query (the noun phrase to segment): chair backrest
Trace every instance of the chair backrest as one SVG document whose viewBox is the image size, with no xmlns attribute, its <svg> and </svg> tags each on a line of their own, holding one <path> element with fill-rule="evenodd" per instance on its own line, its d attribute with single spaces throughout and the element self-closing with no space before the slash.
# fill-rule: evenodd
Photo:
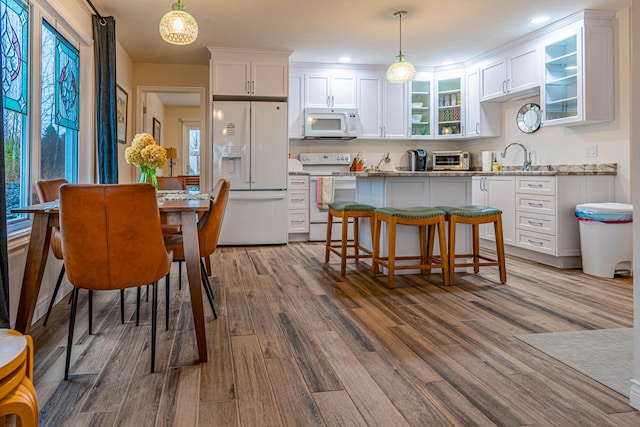
<svg viewBox="0 0 640 427">
<path fill-rule="evenodd" d="M 170 177 L 162 176 L 157 177 L 158 186 L 158 190 L 186 190 L 187 186 L 185 180 L 183 176 Z"/>
<path fill-rule="evenodd" d="M 167 252 L 164 244 L 155 189 L 150 184 L 93 185 L 67 184 L 60 188 L 60 221 L 63 257 L 69 281 L 77 287 L 100 290 L 129 288 L 154 282 L 165 276 L 168 272 L 172 261 L 172 255 Z"/>
<path fill-rule="evenodd" d="M 200 257 L 206 257 L 213 253 L 216 249 L 225 212 L 229 194 L 230 185 L 229 181 L 221 178 L 216 183 L 210 197 L 211 202 L 209 211 L 204 214 L 198 223 L 198 235 L 200 250 Z"/>
<path fill-rule="evenodd" d="M 59 198 L 59 191 L 61 186 L 69 182 L 65 179 L 54 179 L 50 180 L 36 180 L 35 183 L 36 190 L 39 202 L 42 203 L 53 201 Z"/>
</svg>

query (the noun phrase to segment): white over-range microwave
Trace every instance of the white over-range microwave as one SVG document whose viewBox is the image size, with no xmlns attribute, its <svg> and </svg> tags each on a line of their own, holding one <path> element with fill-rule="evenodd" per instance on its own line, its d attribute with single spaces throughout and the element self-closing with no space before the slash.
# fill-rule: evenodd
<svg viewBox="0 0 640 427">
<path fill-rule="evenodd" d="M 304 139 L 317 139 L 321 138 L 336 139 L 353 139 L 357 137 L 357 131 L 358 113 L 356 109 L 320 108 L 305 108 Z"/>
</svg>

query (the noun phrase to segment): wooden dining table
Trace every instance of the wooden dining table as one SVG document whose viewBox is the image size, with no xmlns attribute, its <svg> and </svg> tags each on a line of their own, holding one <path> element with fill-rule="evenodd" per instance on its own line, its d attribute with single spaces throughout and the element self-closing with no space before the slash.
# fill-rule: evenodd
<svg viewBox="0 0 640 427">
<path fill-rule="evenodd" d="M 197 224 L 198 215 L 208 210 L 210 206 L 209 198 L 207 194 L 195 192 L 188 192 L 181 196 L 158 192 L 158 203 L 162 224 L 179 224 L 183 235 L 185 261 L 193 314 L 193 318 L 199 357 L 200 362 L 207 362 L 207 350 L 201 282 L 200 257 Z M 29 334 L 41 284 L 48 257 L 52 227 L 59 226 L 59 201 L 47 202 L 49 203 L 36 204 L 21 208 L 13 209 L 12 213 L 24 213 L 33 215 L 31 232 L 17 313 L 15 329 L 24 334 Z"/>
</svg>

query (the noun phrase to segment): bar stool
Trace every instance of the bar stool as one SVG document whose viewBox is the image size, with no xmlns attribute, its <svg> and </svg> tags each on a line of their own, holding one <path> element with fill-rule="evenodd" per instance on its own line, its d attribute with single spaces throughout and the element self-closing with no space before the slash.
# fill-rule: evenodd
<svg viewBox="0 0 640 427">
<path fill-rule="evenodd" d="M 437 208 L 446 212 L 446 219 L 449 224 L 449 265 L 450 281 L 453 285 L 454 279 L 454 272 L 456 267 L 473 267 L 476 274 L 481 266 L 498 266 L 500 279 L 502 283 L 506 283 L 506 266 L 504 250 L 501 210 L 486 206 L 470 206 L 458 207 L 440 206 Z M 497 259 L 484 256 L 480 254 L 479 235 L 479 225 L 493 223 L 496 239 L 496 249 Z M 471 254 L 455 254 L 455 245 L 456 225 L 459 223 L 472 225 L 472 229 L 473 249 Z M 456 263 L 456 258 L 472 258 L 473 262 Z"/>
<path fill-rule="evenodd" d="M 0 329 L 0 426 L 5 424 L 5 417 L 12 414 L 16 416 L 17 425 L 28 427 L 38 425 L 38 409 L 36 393 L 32 383 L 33 373 L 33 343 L 31 337 L 9 329 Z"/>
<path fill-rule="evenodd" d="M 352 259 L 358 260 L 364 258 L 371 258 L 371 251 L 361 246 L 359 239 L 359 218 L 373 218 L 375 208 L 369 205 L 343 201 L 341 202 L 334 202 L 329 204 L 326 244 L 325 264 L 329 262 L 331 251 L 341 257 L 341 274 L 346 275 L 346 259 Z M 338 246 L 331 243 L 333 217 L 342 218 L 342 231 L 341 242 Z M 353 244 L 348 244 L 348 224 L 349 218 L 353 218 L 354 239 Z M 349 255 L 348 252 L 349 248 L 353 248 L 353 254 Z"/>
<path fill-rule="evenodd" d="M 373 245 L 372 276 L 376 277 L 380 265 L 388 269 L 388 288 L 394 288 L 394 278 L 395 270 L 402 269 L 414 269 L 419 268 L 423 274 L 429 274 L 432 268 L 441 268 L 443 273 L 443 281 L 445 285 L 449 285 L 449 265 L 446 248 L 445 227 L 445 213 L 439 209 L 426 207 L 418 207 L 402 209 L 387 207 L 375 209 L 373 233 Z M 402 256 L 396 257 L 395 253 L 396 243 L 396 228 L 397 224 L 419 227 L 420 251 L 420 256 Z M 380 230 L 382 221 L 388 223 L 388 257 L 379 257 L 380 245 Z M 434 238 L 437 225 L 440 252 L 440 256 L 433 256 Z M 406 265 L 396 265 L 396 260 L 420 260 L 420 264 Z"/>
</svg>

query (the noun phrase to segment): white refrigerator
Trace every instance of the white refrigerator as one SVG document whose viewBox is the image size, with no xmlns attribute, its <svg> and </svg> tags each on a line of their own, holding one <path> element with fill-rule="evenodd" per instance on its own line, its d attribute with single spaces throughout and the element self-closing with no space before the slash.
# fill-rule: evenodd
<svg viewBox="0 0 640 427">
<path fill-rule="evenodd" d="M 213 173 L 214 181 L 221 177 L 230 180 L 230 193 L 219 240 L 219 245 L 242 245 L 287 244 L 287 197 L 288 137 L 287 102 L 245 101 L 213 101 Z"/>
</svg>

